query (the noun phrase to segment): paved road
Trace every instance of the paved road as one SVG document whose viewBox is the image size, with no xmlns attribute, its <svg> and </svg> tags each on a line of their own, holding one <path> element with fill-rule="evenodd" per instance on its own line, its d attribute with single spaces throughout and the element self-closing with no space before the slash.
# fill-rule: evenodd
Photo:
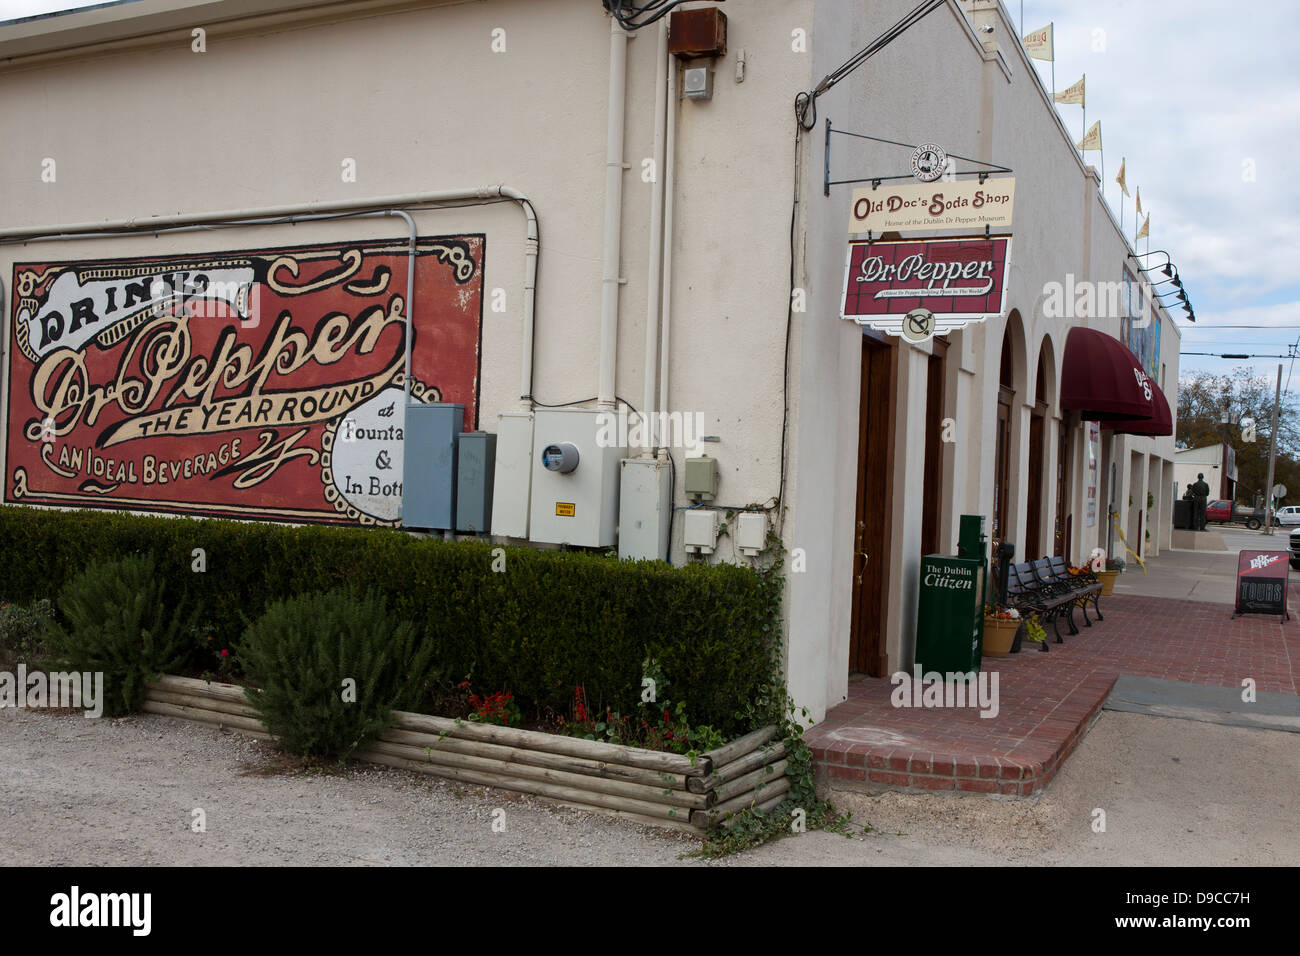
<svg viewBox="0 0 1300 956">
<path fill-rule="evenodd" d="M 328 776 L 278 773 L 265 745 L 188 722 L 150 715 L 115 721 L 4 710 L 0 723 L 0 845 L 6 865 L 617 865 L 964 865 L 985 863 L 1141 865 L 1164 864 L 1294 864 L 1300 861 L 1300 779 L 1294 734 L 1106 711 L 1048 790 L 1038 798 L 1010 800 L 976 795 L 899 793 L 851 798 L 856 820 L 870 820 L 876 829 L 868 835 L 802 834 L 715 864 L 683 857 L 697 845 L 688 838 L 494 792 L 386 769 L 362 768 Z M 505 810 L 506 831 L 496 833 L 491 826 L 495 809 Z M 1106 831 L 1092 832 L 1095 809 L 1106 810 Z M 193 832 L 194 809 L 204 810 L 206 832 Z"/>
</svg>

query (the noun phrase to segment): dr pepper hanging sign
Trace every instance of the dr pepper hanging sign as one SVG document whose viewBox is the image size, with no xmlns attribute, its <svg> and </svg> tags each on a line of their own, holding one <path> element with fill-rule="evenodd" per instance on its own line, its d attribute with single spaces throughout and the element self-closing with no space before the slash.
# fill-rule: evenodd
<svg viewBox="0 0 1300 956">
<path fill-rule="evenodd" d="M 917 316 L 932 315 L 927 334 L 941 335 L 976 321 L 1003 314 L 1012 239 L 1008 236 L 892 241 L 857 242 L 849 243 L 841 316 L 884 332 L 913 338 L 904 322 L 917 322 Z"/>
<path fill-rule="evenodd" d="M 404 380 L 408 242 L 386 240 L 149 258 L 14 264 L 9 329 L 5 501 L 288 521 L 393 525 L 400 515 L 404 412 Z M 415 260 L 411 399 L 464 403 L 468 428 L 476 421 L 484 243 L 483 236 L 419 238 Z"/>
</svg>

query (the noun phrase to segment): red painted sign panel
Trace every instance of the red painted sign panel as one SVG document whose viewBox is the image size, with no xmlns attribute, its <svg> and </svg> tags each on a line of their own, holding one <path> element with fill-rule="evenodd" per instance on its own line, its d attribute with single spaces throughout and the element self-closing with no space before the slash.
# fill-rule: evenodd
<svg viewBox="0 0 1300 956">
<path fill-rule="evenodd" d="M 15 264 L 9 328 L 5 500 L 12 502 L 304 522 L 394 524 L 400 515 L 408 243 L 397 239 L 180 256 Z M 411 399 L 464 403 L 466 428 L 476 425 L 484 244 L 482 235 L 418 239 L 414 284 Z"/>
<path fill-rule="evenodd" d="M 896 241 L 852 242 L 849 247 L 841 315 L 848 319 L 904 315 L 919 307 L 930 311 L 939 319 L 980 319 L 1001 315 L 1005 306 L 1005 290 L 1009 263 L 1010 237 L 931 239 Z"/>
</svg>

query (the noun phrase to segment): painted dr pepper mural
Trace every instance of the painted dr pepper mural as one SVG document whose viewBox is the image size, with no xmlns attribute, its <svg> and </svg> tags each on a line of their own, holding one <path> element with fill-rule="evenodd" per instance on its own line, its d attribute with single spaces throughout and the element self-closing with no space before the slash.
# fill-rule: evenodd
<svg viewBox="0 0 1300 956">
<path fill-rule="evenodd" d="M 376 241 L 153 258 L 15 264 L 12 287 L 5 498 L 14 502 L 305 522 L 396 524 L 401 503 L 408 242 Z M 417 245 L 413 323 L 411 401 L 464 403 L 466 428 L 476 424 L 484 243 L 483 236 L 421 237 Z"/>
</svg>

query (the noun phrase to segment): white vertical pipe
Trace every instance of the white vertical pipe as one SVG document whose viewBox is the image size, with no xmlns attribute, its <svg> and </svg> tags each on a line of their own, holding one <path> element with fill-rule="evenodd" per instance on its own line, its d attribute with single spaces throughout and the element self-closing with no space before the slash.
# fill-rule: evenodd
<svg viewBox="0 0 1300 956">
<path fill-rule="evenodd" d="M 660 21 L 658 32 L 654 124 L 653 157 L 655 178 L 651 193 L 650 236 L 645 342 L 644 388 L 641 408 L 646 418 L 646 454 L 652 454 L 656 444 L 655 430 L 656 384 L 660 314 L 663 249 L 663 224 L 665 147 L 664 143 L 666 120 L 668 57 L 668 22 L 666 18 Z"/>
<path fill-rule="evenodd" d="M 661 421 L 668 421 L 669 389 L 670 338 L 672 307 L 672 273 L 674 229 L 675 130 L 677 119 L 677 65 L 671 60 L 668 64 L 666 89 L 667 105 L 664 172 L 663 250 L 661 305 L 661 320 L 659 406 L 662 413 Z"/>
<path fill-rule="evenodd" d="M 516 200 L 526 217 L 525 260 L 525 276 L 523 294 L 523 317 L 522 362 L 520 393 L 520 403 L 523 410 L 532 410 L 533 352 L 534 348 L 536 313 L 535 297 L 539 240 L 538 224 L 534 210 L 524 194 L 512 188 L 502 186 L 499 192 L 502 196 Z"/>
<path fill-rule="evenodd" d="M 622 183 L 624 162 L 623 147 L 625 119 L 626 67 L 628 37 L 618 21 L 611 17 L 610 64 L 603 243 L 602 259 L 603 265 L 600 332 L 598 403 L 603 407 L 612 409 L 615 402 L 621 225 Z"/>
</svg>

